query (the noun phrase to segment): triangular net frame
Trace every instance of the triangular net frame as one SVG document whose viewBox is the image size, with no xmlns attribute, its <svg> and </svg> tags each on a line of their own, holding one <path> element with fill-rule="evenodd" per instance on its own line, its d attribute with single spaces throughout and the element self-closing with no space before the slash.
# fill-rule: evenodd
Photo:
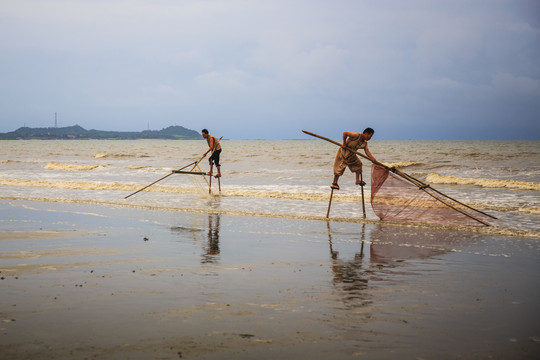
<svg viewBox="0 0 540 360">
<path fill-rule="evenodd" d="M 482 221 L 487 221 L 488 217 L 477 212 L 472 215 L 474 210 L 454 200 L 427 186 L 421 187 L 393 174 L 388 168 L 373 163 L 371 173 L 371 203 L 374 213 L 382 220 L 401 222 L 431 223 L 445 225 L 478 226 L 488 225 Z"/>
</svg>

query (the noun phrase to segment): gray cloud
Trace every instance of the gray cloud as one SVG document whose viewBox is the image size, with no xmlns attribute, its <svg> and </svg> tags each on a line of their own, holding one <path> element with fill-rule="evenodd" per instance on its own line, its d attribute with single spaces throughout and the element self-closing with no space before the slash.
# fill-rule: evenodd
<svg viewBox="0 0 540 360">
<path fill-rule="evenodd" d="M 0 131 L 10 131 L 20 126 L 49 126 L 56 110 L 63 125 L 79 124 L 87 128 L 141 130 L 149 124 L 156 129 L 176 123 L 195 129 L 206 127 L 229 138 L 299 138 L 301 128 L 317 130 L 330 136 L 338 136 L 344 130 L 361 130 L 366 126 L 375 127 L 379 138 L 540 138 L 540 7 L 536 1 L 335 1 L 174 1 L 105 1 L 7 0 L 0 11 L 0 73 L 3 80 L 0 86 Z"/>
</svg>

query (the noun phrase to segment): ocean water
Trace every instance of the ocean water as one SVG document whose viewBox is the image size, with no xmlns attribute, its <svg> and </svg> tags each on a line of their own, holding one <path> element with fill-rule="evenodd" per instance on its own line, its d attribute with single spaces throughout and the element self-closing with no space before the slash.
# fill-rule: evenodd
<svg viewBox="0 0 540 360">
<path fill-rule="evenodd" d="M 126 199 L 128 195 L 184 166 L 197 161 L 207 149 L 206 141 L 136 140 L 36 141 L 0 141 L 0 199 L 91 203 L 200 212 L 216 212 L 249 216 L 271 216 L 316 219 L 325 219 L 329 200 L 333 160 L 338 146 L 322 140 L 223 140 L 221 161 L 223 176 L 219 182 L 213 177 L 209 195 L 208 177 L 197 175 L 173 174 L 145 190 Z M 394 166 L 459 201 L 497 217 L 490 226 L 475 230 L 501 233 L 513 236 L 540 237 L 540 141 L 395 141 L 371 140 L 370 149 L 379 162 Z M 354 175 L 347 170 L 340 180 L 341 191 L 334 191 L 330 219 L 373 223 L 380 221 L 369 206 L 371 163 L 363 160 L 367 217 L 362 219 L 361 188 L 354 184 Z M 208 171 L 208 162 L 206 158 L 198 164 L 202 171 Z"/>
</svg>

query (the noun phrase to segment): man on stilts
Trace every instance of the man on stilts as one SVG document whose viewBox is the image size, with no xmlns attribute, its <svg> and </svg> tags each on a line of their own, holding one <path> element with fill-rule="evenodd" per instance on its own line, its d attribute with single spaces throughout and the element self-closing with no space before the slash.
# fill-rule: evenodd
<svg viewBox="0 0 540 360">
<path fill-rule="evenodd" d="M 209 152 L 213 152 L 209 159 L 210 171 L 206 174 L 209 176 L 213 176 L 213 166 L 215 162 L 217 171 L 216 178 L 220 178 L 221 174 L 220 167 L 221 169 L 220 160 L 220 155 L 222 150 L 221 146 L 219 142 L 213 135 L 209 134 L 207 129 L 202 129 L 202 135 L 207 141 L 209 148 L 204 154 L 203 157 L 205 157 Z"/>
<path fill-rule="evenodd" d="M 375 157 L 369 151 L 367 142 L 371 139 L 374 133 L 374 129 L 367 127 L 363 133 L 351 132 L 347 131 L 343 132 L 343 143 L 341 147 L 337 152 L 333 168 L 334 172 L 334 178 L 331 187 L 334 190 L 339 190 L 338 179 L 344 172 L 347 167 L 349 167 L 350 171 L 356 173 L 356 185 L 364 186 L 365 184 L 361 178 L 362 168 L 362 164 L 358 156 L 354 152 L 348 149 L 356 151 L 359 149 L 364 149 L 365 153 L 371 160 L 376 161 Z"/>
</svg>

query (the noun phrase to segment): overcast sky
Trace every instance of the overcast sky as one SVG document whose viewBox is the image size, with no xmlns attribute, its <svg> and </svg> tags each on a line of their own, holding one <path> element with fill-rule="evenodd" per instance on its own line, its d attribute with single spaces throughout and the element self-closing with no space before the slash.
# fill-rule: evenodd
<svg viewBox="0 0 540 360">
<path fill-rule="evenodd" d="M 500 0 L 387 0 L 368 1 L 356 0 L 207 0 L 0 0 L 0 132 L 12 131 L 22 126 L 45 127 L 54 125 L 54 113 L 58 112 L 58 126 L 80 125 L 88 129 L 135 131 L 150 129 L 157 130 L 175 124 L 199 131 L 204 127 L 217 136 L 233 139 L 289 139 L 308 138 L 300 132 L 305 129 L 338 139 L 343 131 L 361 131 L 368 126 L 375 128 L 375 139 L 540 139 L 540 1 Z"/>
</svg>

